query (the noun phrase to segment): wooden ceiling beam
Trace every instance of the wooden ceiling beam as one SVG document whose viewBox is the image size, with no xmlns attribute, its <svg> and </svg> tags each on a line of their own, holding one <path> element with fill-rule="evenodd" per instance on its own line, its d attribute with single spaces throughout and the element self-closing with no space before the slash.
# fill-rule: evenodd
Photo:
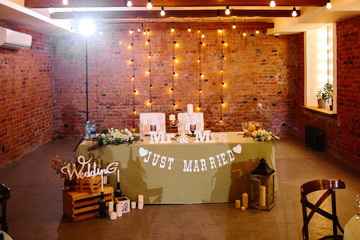
<svg viewBox="0 0 360 240">
<path fill-rule="evenodd" d="M 68 19 L 85 18 L 83 17 L 98 19 L 102 18 L 109 19 L 143 19 L 152 18 L 156 19 L 167 18 L 206 18 L 217 17 L 218 11 L 220 17 L 291 17 L 292 11 L 290 10 L 232 10 L 230 15 L 225 15 L 224 11 L 210 10 L 194 10 L 190 11 L 180 10 L 171 10 L 166 12 L 166 16 L 162 17 L 160 15 L 160 11 L 108 11 L 86 12 L 55 12 L 50 16 L 54 19 Z M 300 15 L 300 11 L 297 11 L 299 17 Z"/>
<path fill-rule="evenodd" d="M 220 0 L 155 0 L 151 0 L 153 7 L 161 7 L 162 5 L 165 7 L 224 7 L 227 3 L 230 7 L 259 6 L 269 6 L 270 0 L 226 0 L 228 1 Z M 68 0 L 69 4 L 66 6 L 62 5 L 62 0 L 25 0 L 25 7 L 30 8 L 46 8 L 50 6 L 51 1 L 54 7 L 126 7 L 127 0 L 101 0 L 103 1 L 95 0 Z M 294 4 L 299 7 L 302 6 L 306 6 L 321 7 L 326 5 L 326 0 L 275 0 L 277 6 L 294 6 Z M 132 0 L 133 7 L 146 7 L 147 3 L 147 0 Z"/>
</svg>

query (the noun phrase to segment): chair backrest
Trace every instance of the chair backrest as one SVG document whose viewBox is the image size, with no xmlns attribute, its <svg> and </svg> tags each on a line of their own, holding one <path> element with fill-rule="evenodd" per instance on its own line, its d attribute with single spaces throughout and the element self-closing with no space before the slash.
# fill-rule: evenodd
<svg viewBox="0 0 360 240">
<path fill-rule="evenodd" d="M 165 114 L 166 113 L 140 113 L 140 125 L 139 130 L 140 128 L 140 134 L 144 135 L 145 134 L 149 134 L 150 132 L 150 125 L 156 125 L 156 132 L 165 131 L 166 131 Z"/>
<path fill-rule="evenodd" d="M 10 188 L 7 188 L 4 184 L 0 184 L 0 203 L 2 207 L 2 209 L 0 219 L 0 225 L 1 229 L 5 232 L 8 232 L 8 225 L 6 221 L 6 203 L 7 201 L 10 197 Z"/>
<path fill-rule="evenodd" d="M 301 194 L 301 198 L 300 202 L 302 203 L 303 219 L 303 226 L 302 231 L 303 239 L 309 239 L 308 226 L 309 223 L 314 214 L 317 213 L 331 220 L 333 224 L 333 237 L 341 239 L 342 236 L 338 235 L 337 230 L 338 227 L 343 234 L 344 232 L 339 223 L 336 211 L 336 207 L 335 190 L 338 189 L 345 189 L 345 183 L 341 180 L 335 179 L 337 180 L 331 180 L 323 179 L 321 180 L 315 180 L 307 182 L 302 185 L 300 189 Z M 324 194 L 319 198 L 315 204 L 308 202 L 307 195 L 311 193 L 320 190 L 326 190 Z M 331 202 L 332 214 L 320 208 L 320 206 L 328 196 L 331 196 Z M 310 210 L 309 214 L 307 214 L 307 208 L 311 209 Z"/>
<path fill-rule="evenodd" d="M 204 131 L 204 117 L 202 112 L 197 112 L 192 114 L 184 113 L 179 113 L 178 116 L 179 123 L 181 123 L 179 126 L 178 131 L 180 134 L 185 133 L 189 134 L 191 133 L 190 129 L 190 125 L 191 123 L 196 124 L 196 130 L 203 131 Z"/>
</svg>

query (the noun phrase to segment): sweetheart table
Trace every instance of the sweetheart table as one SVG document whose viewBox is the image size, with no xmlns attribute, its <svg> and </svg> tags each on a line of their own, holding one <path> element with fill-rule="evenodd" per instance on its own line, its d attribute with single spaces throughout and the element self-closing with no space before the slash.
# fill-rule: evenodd
<svg viewBox="0 0 360 240">
<path fill-rule="evenodd" d="M 258 166 L 260 158 L 264 158 L 269 166 L 276 170 L 275 161 L 275 143 L 253 141 L 252 138 L 244 138 L 240 132 L 212 132 L 214 142 L 196 142 L 196 137 L 188 137 L 189 143 L 180 143 L 174 139 L 169 143 L 150 144 L 150 137 L 143 137 L 141 141 L 130 144 L 122 144 L 117 146 L 109 145 L 88 152 L 89 147 L 94 146 L 95 142 L 87 141 L 82 142 L 77 149 L 76 156 L 94 157 L 98 163 L 104 163 L 119 162 L 120 170 L 120 184 L 123 195 L 127 196 L 131 201 L 136 201 L 138 194 L 144 194 L 144 204 L 180 204 L 232 202 L 240 198 L 243 193 L 250 193 L 250 173 Z M 116 173 L 110 175 L 110 184 L 116 189 Z M 275 174 L 275 191 L 277 191 L 277 178 Z"/>
</svg>

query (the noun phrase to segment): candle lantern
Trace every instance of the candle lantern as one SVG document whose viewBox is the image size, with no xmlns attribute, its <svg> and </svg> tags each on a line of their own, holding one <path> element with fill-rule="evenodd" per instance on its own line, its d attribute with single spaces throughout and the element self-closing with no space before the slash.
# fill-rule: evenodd
<svg viewBox="0 0 360 240">
<path fill-rule="evenodd" d="M 251 190 L 250 203 L 251 207 L 261 210 L 269 210 L 275 205 L 274 198 L 275 188 L 274 184 L 275 184 L 274 178 L 275 174 L 275 170 L 270 168 L 264 159 L 262 158 L 259 164 L 256 169 L 251 172 Z"/>
</svg>

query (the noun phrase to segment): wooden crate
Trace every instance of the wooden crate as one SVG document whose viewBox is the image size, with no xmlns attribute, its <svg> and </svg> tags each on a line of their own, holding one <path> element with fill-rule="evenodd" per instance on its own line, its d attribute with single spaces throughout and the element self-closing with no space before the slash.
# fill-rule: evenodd
<svg viewBox="0 0 360 240">
<path fill-rule="evenodd" d="M 81 178 L 76 180 L 76 184 L 75 189 L 77 192 L 82 192 L 93 193 L 100 192 L 101 190 L 101 177 L 99 176 L 93 176 L 95 177 L 87 178 Z"/>
<path fill-rule="evenodd" d="M 93 193 L 81 193 L 73 191 L 71 192 L 67 192 L 63 190 L 63 211 L 64 215 L 74 222 L 80 221 L 82 220 L 99 216 L 99 201 L 101 197 L 101 192 Z M 104 187 L 104 198 L 106 201 L 108 207 L 108 202 L 113 201 L 113 187 Z"/>
</svg>

